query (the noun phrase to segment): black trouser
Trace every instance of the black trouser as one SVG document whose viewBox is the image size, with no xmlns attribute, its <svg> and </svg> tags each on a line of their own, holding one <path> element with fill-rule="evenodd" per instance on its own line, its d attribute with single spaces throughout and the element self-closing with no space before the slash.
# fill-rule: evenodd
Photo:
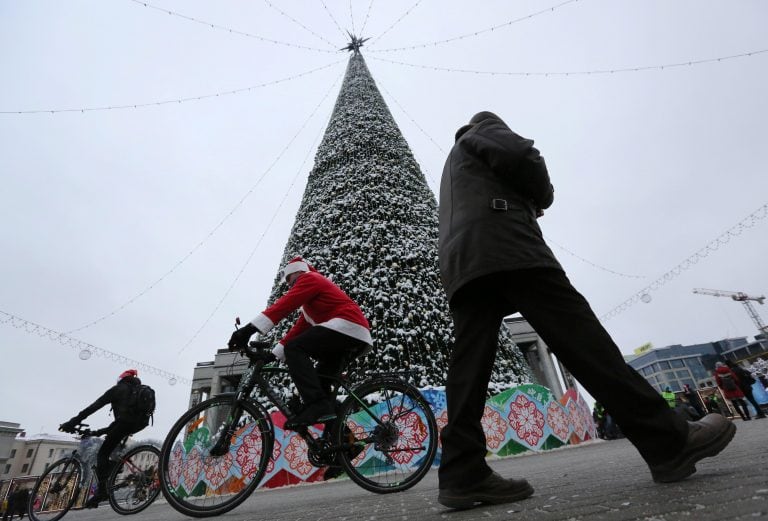
<svg viewBox="0 0 768 521">
<path fill-rule="evenodd" d="M 747 404 L 744 398 L 730 398 L 731 401 L 734 407 L 743 420 L 751 419 L 747 406 Z"/>
<path fill-rule="evenodd" d="M 619 349 L 602 326 L 587 302 L 573 287 L 563 271 L 540 268 L 498 273 L 476 279 L 460 289 L 450 302 L 455 328 L 455 343 L 451 357 L 446 385 L 448 422 L 441 435 L 443 449 L 439 473 L 440 488 L 461 488 L 476 483 L 490 474 L 491 470 L 485 461 L 486 443 L 481 421 L 503 317 L 519 311 L 563 364 L 595 399 L 600 402 L 648 463 L 659 463 L 676 454 L 685 442 L 688 428 L 685 420 L 676 415 L 657 391 L 633 369 L 626 364 Z"/>
<path fill-rule="evenodd" d="M 146 425 L 124 422 L 119 420 L 112 423 L 108 428 L 109 430 L 97 454 L 96 476 L 98 483 L 98 487 L 97 494 L 106 494 L 106 483 L 112 468 L 110 462 L 109 458 L 111 454 L 124 438 L 137 432 L 143 429 Z"/>
<path fill-rule="evenodd" d="M 305 406 L 321 400 L 328 399 L 330 390 L 329 385 L 321 383 L 319 375 L 336 376 L 343 370 L 342 366 L 347 355 L 367 346 L 364 342 L 339 332 L 320 326 L 314 326 L 293 339 L 286 344 L 284 350 L 286 362 L 292 379 L 303 401 Z M 313 363 L 313 359 L 317 361 L 317 366 Z"/>
</svg>

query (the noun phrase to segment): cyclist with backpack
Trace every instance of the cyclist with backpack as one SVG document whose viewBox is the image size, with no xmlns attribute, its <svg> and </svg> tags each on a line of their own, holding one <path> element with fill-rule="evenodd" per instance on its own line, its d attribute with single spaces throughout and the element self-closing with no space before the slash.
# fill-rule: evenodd
<svg viewBox="0 0 768 521">
<path fill-rule="evenodd" d="M 715 379 L 718 386 L 721 390 L 726 399 L 730 400 L 738 413 L 744 421 L 751 420 L 750 414 L 747 408 L 747 404 L 744 400 L 745 396 L 740 387 L 740 382 L 738 376 L 722 362 L 717 362 L 715 369 Z"/>
<path fill-rule="evenodd" d="M 148 425 L 154 409 L 155 403 L 154 392 L 150 387 L 142 384 L 136 369 L 129 369 L 120 374 L 116 385 L 107 390 L 103 395 L 68 421 L 60 425 L 59 430 L 65 432 L 75 432 L 75 427 L 92 414 L 107 405 L 111 405 L 115 419 L 107 428 L 106 437 L 97 454 L 96 472 L 98 487 L 95 493 L 88 501 L 85 506 L 89 508 L 96 508 L 100 502 L 108 498 L 106 484 L 110 469 L 109 457 L 112 452 L 121 442 L 125 438 L 142 430 Z"/>
</svg>

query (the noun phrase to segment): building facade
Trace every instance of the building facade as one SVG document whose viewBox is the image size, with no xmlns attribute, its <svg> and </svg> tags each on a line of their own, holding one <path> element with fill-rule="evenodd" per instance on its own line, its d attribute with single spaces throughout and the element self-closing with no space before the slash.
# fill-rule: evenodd
<svg viewBox="0 0 768 521">
<path fill-rule="evenodd" d="M 628 359 L 628 364 L 641 374 L 650 384 L 660 392 L 668 387 L 675 392 L 682 391 L 685 384 L 694 389 L 716 387 L 713 375 L 713 370 L 716 362 L 727 359 L 737 363 L 751 362 L 768 353 L 768 344 L 760 337 L 750 343 L 745 336 L 689 346 L 675 345 L 647 350 Z"/>
<path fill-rule="evenodd" d="M 27 437 L 20 424 L 8 422 L 0 422 L 0 480 L 6 480 L 26 476 L 36 476 L 42 474 L 52 463 L 68 454 L 79 445 L 79 441 L 65 435 L 47 434 L 39 434 Z"/>
</svg>

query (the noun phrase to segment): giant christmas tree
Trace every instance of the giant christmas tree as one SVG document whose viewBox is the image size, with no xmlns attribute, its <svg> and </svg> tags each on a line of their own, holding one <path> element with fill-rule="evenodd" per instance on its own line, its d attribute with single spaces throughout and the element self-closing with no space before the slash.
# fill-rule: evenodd
<svg viewBox="0 0 768 521">
<path fill-rule="evenodd" d="M 413 369 L 417 386 L 444 385 L 452 342 L 453 328 L 446 298 L 439 279 L 437 251 L 437 206 L 435 198 L 380 93 L 359 50 L 360 40 L 354 38 L 349 47 L 352 53 L 333 113 L 318 151 L 291 234 L 284 252 L 282 265 L 299 254 L 337 284 L 360 305 L 371 324 L 375 350 L 365 359 L 357 362 L 365 367 L 383 370 Z M 492 387 L 499 389 L 530 380 L 530 372 L 520 352 L 502 330 Z M 273 335 L 278 339 L 286 332 L 292 321 L 286 320 L 275 329 Z M 286 290 L 277 280 L 270 298 L 270 304 Z"/>
</svg>

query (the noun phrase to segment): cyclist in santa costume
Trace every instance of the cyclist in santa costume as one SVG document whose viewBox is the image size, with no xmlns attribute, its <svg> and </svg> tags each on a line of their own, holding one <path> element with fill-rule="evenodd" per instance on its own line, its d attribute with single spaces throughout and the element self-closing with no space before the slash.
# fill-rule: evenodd
<svg viewBox="0 0 768 521">
<path fill-rule="evenodd" d="M 299 308 L 302 313 L 287 334 L 278 342 L 272 352 L 275 357 L 287 363 L 290 374 L 304 404 L 304 408 L 285 425 L 289 430 L 305 425 L 329 422 L 336 417 L 334 404 L 329 397 L 327 388 L 321 383 L 320 375 L 336 375 L 340 373 L 347 354 L 360 354 L 371 349 L 372 343 L 369 324 L 358 305 L 340 288 L 300 257 L 294 257 L 282 270 L 283 279 L 290 289 L 274 303 L 243 327 L 233 333 L 228 345 L 231 350 L 241 350 L 254 333 L 266 334 L 278 323 Z M 312 361 L 317 361 L 317 368 Z"/>
</svg>

